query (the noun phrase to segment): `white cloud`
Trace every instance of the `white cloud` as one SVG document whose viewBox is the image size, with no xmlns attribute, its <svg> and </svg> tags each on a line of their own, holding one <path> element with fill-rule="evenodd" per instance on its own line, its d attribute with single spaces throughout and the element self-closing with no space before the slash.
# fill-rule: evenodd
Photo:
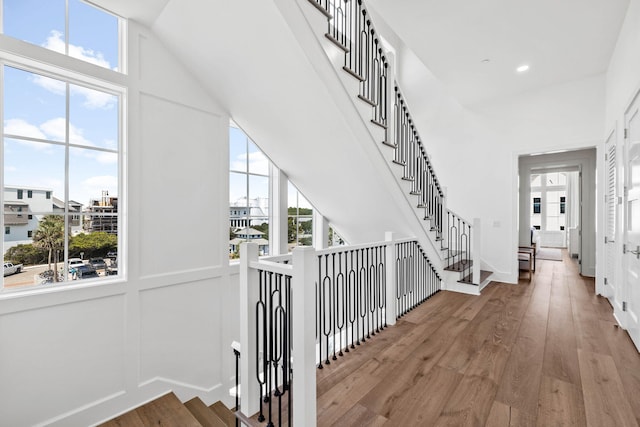
<svg viewBox="0 0 640 427">
<path fill-rule="evenodd" d="M 80 46 L 69 44 L 69 56 L 74 57 L 93 64 L 106 68 L 112 68 L 101 52 L 96 52 L 91 49 L 87 49 Z M 56 30 L 52 30 L 49 36 L 43 45 L 46 48 L 61 53 L 65 53 L 65 42 L 62 33 Z"/>
<path fill-rule="evenodd" d="M 80 95 L 85 98 L 83 106 L 88 109 L 111 109 L 116 105 L 117 97 L 113 95 L 103 92 L 94 90 L 84 87 L 75 85 L 71 85 L 71 93 Z"/>
<path fill-rule="evenodd" d="M 258 152 L 249 152 L 249 171 L 255 173 L 266 175 L 268 175 L 269 171 L 269 162 L 265 155 L 261 152 L 257 151 Z M 232 170 L 244 170 L 246 166 L 247 160 L 247 155 L 243 153 L 237 156 L 230 166 Z"/>
<path fill-rule="evenodd" d="M 114 107 L 118 98 L 107 93 L 76 85 L 70 85 L 70 90 L 72 95 L 78 95 L 84 98 L 83 106 L 88 109 L 110 109 Z M 96 65 L 107 68 L 111 68 L 109 63 L 104 57 L 102 53 L 70 44 L 69 47 L 69 56 L 71 56 Z M 44 89 L 52 93 L 59 95 L 65 95 L 66 85 L 63 81 L 50 78 L 40 75 L 34 74 L 33 82 Z M 65 54 L 65 43 L 59 31 L 53 30 L 50 34 L 43 46 L 51 50 Z"/>
<path fill-rule="evenodd" d="M 118 182 L 116 176 L 102 175 L 104 176 L 96 176 L 90 177 L 83 181 L 82 184 L 83 196 L 84 200 L 78 200 L 83 203 L 87 203 L 91 199 L 96 199 L 101 195 L 103 190 L 108 191 L 110 195 L 118 195 Z"/>
<path fill-rule="evenodd" d="M 104 164 L 117 164 L 118 160 L 118 158 L 117 154 L 113 153 L 109 153 L 105 152 L 96 151 L 93 153 L 95 158 L 99 163 Z"/>
<path fill-rule="evenodd" d="M 46 135 L 36 126 L 31 124 L 24 120 L 20 119 L 5 119 L 4 133 L 7 134 L 16 135 L 40 139 L 46 139 Z"/>
<path fill-rule="evenodd" d="M 50 92 L 54 94 L 64 96 L 66 92 L 66 84 L 62 81 L 54 79 L 44 76 L 38 74 L 34 74 L 33 82 L 37 85 Z"/>
</svg>

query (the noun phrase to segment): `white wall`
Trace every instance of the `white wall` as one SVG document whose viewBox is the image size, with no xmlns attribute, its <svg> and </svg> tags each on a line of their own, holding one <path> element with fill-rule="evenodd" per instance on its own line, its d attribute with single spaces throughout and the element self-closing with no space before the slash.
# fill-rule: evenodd
<svg viewBox="0 0 640 427">
<path fill-rule="evenodd" d="M 120 195 L 127 229 L 123 263 L 126 280 L 86 287 L 63 287 L 36 294 L 32 291 L 0 294 L 0 424 L 14 426 L 45 424 L 65 426 L 84 426 L 99 422 L 173 389 L 183 401 L 198 394 L 208 403 L 228 397 L 234 373 L 231 341 L 238 338 L 234 307 L 238 307 L 237 274 L 228 264 L 228 116 L 205 92 L 175 58 L 170 55 L 147 29 L 131 21 L 129 28 L 129 75 L 117 77 L 118 83 L 128 86 L 127 103 L 126 194 Z M 0 49 L 25 54 L 21 43 L 0 36 Z M 75 60 L 55 56 L 55 61 L 76 68 Z M 93 71 L 90 66 L 80 65 L 84 70 Z"/>
<path fill-rule="evenodd" d="M 476 106 L 472 109 L 462 107 L 446 90 L 412 52 L 408 51 L 400 45 L 398 52 L 399 80 L 421 136 L 432 158 L 438 177 L 447 189 L 448 207 L 466 218 L 481 218 L 483 226 L 482 258 L 496 274 L 494 280 L 517 282 L 518 269 L 515 255 L 518 241 L 518 171 L 517 160 L 519 155 L 563 149 L 577 149 L 595 146 L 601 142 L 604 126 L 605 80 L 604 75 L 567 83 Z"/>
<path fill-rule="evenodd" d="M 618 151 L 617 155 L 619 172 L 616 192 L 620 197 L 623 193 L 623 176 L 621 172 L 624 142 L 624 115 L 627 108 L 640 91 L 640 39 L 640 0 L 631 0 L 628 8 L 626 17 L 607 71 L 606 80 L 606 119 L 602 147 L 606 138 L 612 135 Z M 622 266 L 622 223 L 622 206 L 620 207 L 614 246 L 614 278 L 608 277 L 609 281 L 619 280 L 623 277 Z M 624 289 L 612 295 L 610 291 L 604 288 L 604 265 L 601 266 L 596 282 L 596 292 L 619 300 L 611 302 L 616 307 L 620 307 L 621 299 L 631 296 Z M 605 183 L 605 166 L 603 156 L 598 156 L 599 173 L 598 179 Z M 603 241 L 599 238 L 598 253 L 604 259 L 605 250 Z M 598 193 L 598 200 L 604 200 L 604 190 Z M 599 225 L 604 229 L 604 218 L 600 217 Z M 638 306 L 640 301 L 627 301 L 632 305 Z M 617 290 L 621 288 L 621 283 L 616 283 Z"/>
</svg>

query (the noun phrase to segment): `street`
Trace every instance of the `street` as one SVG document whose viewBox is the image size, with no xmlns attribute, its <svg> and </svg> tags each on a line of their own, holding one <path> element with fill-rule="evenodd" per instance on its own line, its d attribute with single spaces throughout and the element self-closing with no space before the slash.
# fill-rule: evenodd
<svg viewBox="0 0 640 427">
<path fill-rule="evenodd" d="M 22 286 L 27 286 L 41 283 L 45 279 L 33 277 L 49 269 L 47 264 L 33 266 L 23 267 L 22 271 L 19 273 L 4 277 L 4 288 L 14 288 Z M 99 270 L 97 274 L 101 277 L 105 275 L 104 270 Z M 58 263 L 58 269 L 59 271 L 64 263 Z"/>
</svg>

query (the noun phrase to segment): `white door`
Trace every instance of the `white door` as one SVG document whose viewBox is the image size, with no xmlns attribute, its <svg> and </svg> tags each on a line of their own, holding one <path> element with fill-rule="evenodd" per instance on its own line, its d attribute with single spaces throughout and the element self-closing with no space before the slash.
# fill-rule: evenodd
<svg viewBox="0 0 640 427">
<path fill-rule="evenodd" d="M 605 282 L 602 288 L 602 294 L 609 299 L 612 305 L 619 313 L 622 309 L 622 296 L 619 291 L 623 288 L 619 284 L 616 275 L 616 236 L 618 231 L 617 220 L 619 215 L 618 210 L 617 181 L 617 157 L 616 134 L 614 131 L 606 141 L 605 148 L 606 191 L 605 206 L 605 246 L 604 252 L 605 269 L 604 278 Z"/>
<path fill-rule="evenodd" d="M 640 327 L 639 323 L 640 311 L 640 98 L 637 96 L 625 116 L 626 133 L 625 142 L 625 178 L 623 243 L 624 247 L 622 259 L 623 271 L 623 284 L 625 289 L 626 315 L 626 327 L 637 348 L 640 349 Z"/>
</svg>

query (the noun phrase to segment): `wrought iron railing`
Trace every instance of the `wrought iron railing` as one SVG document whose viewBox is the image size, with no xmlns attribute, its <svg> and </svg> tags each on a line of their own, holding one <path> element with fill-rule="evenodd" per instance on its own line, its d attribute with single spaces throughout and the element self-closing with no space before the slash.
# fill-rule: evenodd
<svg viewBox="0 0 640 427">
<path fill-rule="evenodd" d="M 277 419 L 282 424 L 283 399 L 286 399 L 286 408 L 290 407 L 291 396 L 289 392 L 292 377 L 291 362 L 292 341 L 291 336 L 291 276 L 281 272 L 265 269 L 259 269 L 259 297 L 256 307 L 256 345 L 259 351 L 256 361 L 257 380 L 259 384 L 260 394 L 262 405 L 260 405 L 259 421 L 267 421 L 268 425 L 272 425 L 277 412 Z M 291 415 L 291 410 L 286 412 Z"/>
<path fill-rule="evenodd" d="M 318 252 L 318 280 L 316 284 L 316 335 L 318 343 L 318 368 L 322 370 L 323 364 L 330 364 L 330 360 L 334 360 L 358 346 L 386 327 L 385 309 L 387 301 L 386 292 L 386 243 L 382 243 L 358 247 L 334 248 Z"/>
<path fill-rule="evenodd" d="M 258 259 L 257 244 L 243 243 L 241 247 L 241 324 L 249 329 L 242 335 L 243 358 L 242 365 L 243 410 L 252 411 L 258 412 L 258 420 L 275 425 L 281 420 L 290 424 L 296 417 L 309 412 L 308 406 L 315 402 L 315 381 L 311 373 L 297 374 L 292 398 L 293 360 L 297 363 L 295 371 L 299 372 L 315 366 L 322 368 L 375 336 L 398 318 L 430 297 L 441 289 L 441 278 L 415 239 L 394 240 L 390 232 L 384 242 L 353 246 L 343 246 L 316 251 L 311 248 L 296 248 L 292 257 Z M 295 413 L 296 403 L 300 405 Z"/>
<path fill-rule="evenodd" d="M 396 278 L 395 282 L 396 290 L 396 313 L 399 318 L 428 299 L 441 290 L 441 278 L 437 271 L 430 261 L 425 253 L 416 240 L 408 240 L 395 243 L 395 268 Z"/>
<path fill-rule="evenodd" d="M 462 282 L 473 282 L 472 241 L 472 224 L 458 215 L 451 211 L 447 211 L 447 269 L 460 272 L 462 277 Z"/>
<path fill-rule="evenodd" d="M 362 0 L 308 0 L 328 17 L 328 28 L 326 36 L 344 50 L 344 64 L 343 69 L 360 81 L 359 98 L 370 104 L 372 108 L 371 122 L 385 129 L 384 144 L 395 147 L 394 162 L 403 166 L 403 179 L 411 182 L 411 194 L 418 196 L 417 207 L 424 209 L 424 220 L 430 220 L 431 230 L 435 232 L 438 240 L 443 240 L 443 202 L 444 194 L 397 82 L 391 79 L 389 72 L 389 62 L 370 16 Z M 389 122 L 389 108 L 393 109 L 393 124 Z M 393 139 L 389 138 L 390 124 L 394 125 Z M 394 83 L 394 95 L 389 90 L 389 86 Z M 393 95 L 393 100 L 388 99 Z"/>
<path fill-rule="evenodd" d="M 240 372 L 239 368 L 241 353 L 241 348 L 239 343 L 234 341 L 232 347 L 234 353 L 235 361 L 235 391 L 234 389 L 235 405 L 234 412 L 240 411 L 240 392 L 239 394 L 240 386 Z M 240 422 L 236 416 L 235 423 L 236 427 L 239 427 Z"/>
<path fill-rule="evenodd" d="M 414 123 L 405 100 L 399 88 L 396 83 L 395 90 L 394 112 L 395 130 L 394 140 L 395 152 L 393 162 L 403 166 L 403 179 L 411 182 L 410 194 L 418 196 L 417 208 L 424 208 L 424 220 L 431 220 L 431 231 L 436 232 L 437 239 L 441 241 L 443 236 L 443 220 L 444 192 L 436 176 L 434 169 Z"/>
</svg>

